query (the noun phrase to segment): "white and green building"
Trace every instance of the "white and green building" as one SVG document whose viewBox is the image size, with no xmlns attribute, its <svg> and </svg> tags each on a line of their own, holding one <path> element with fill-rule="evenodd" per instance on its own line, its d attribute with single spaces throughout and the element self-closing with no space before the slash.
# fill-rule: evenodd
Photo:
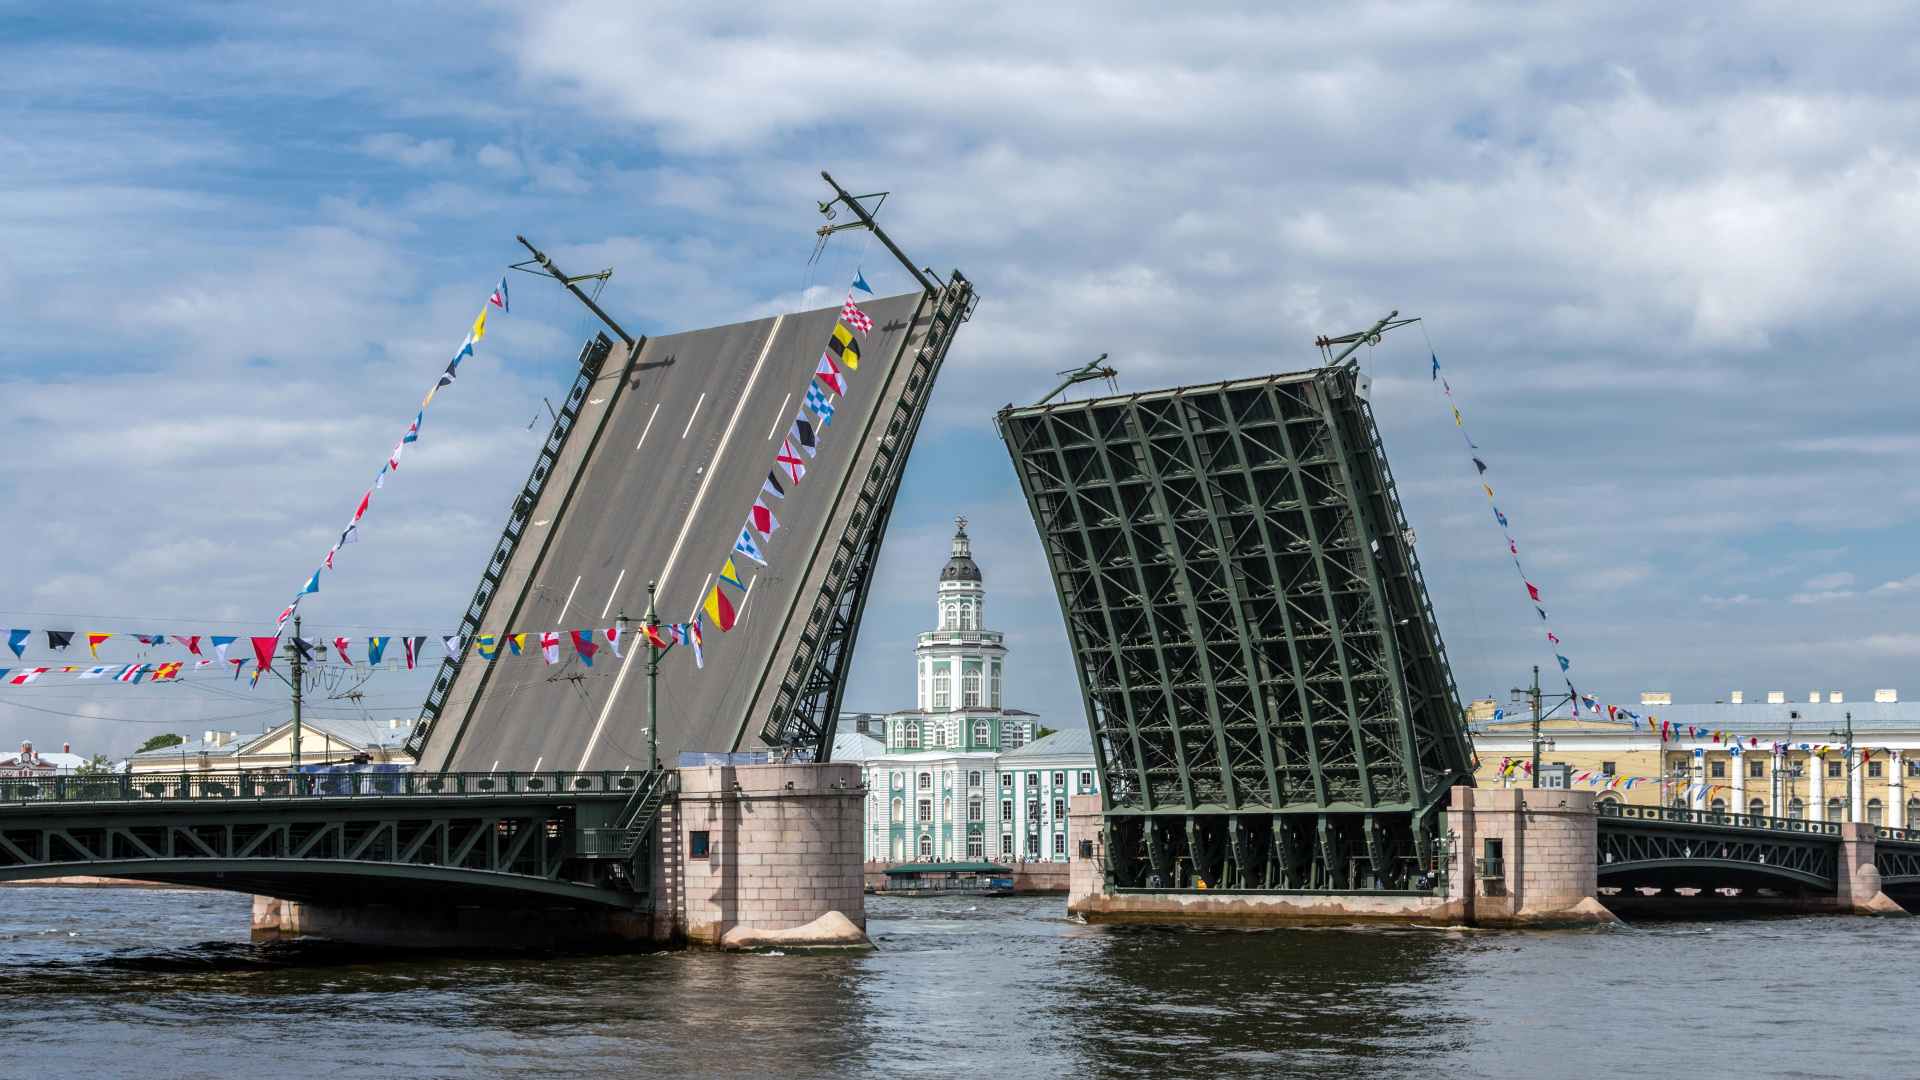
<svg viewBox="0 0 1920 1080">
<path fill-rule="evenodd" d="M 1048 859 L 1065 857 L 1065 812 L 1055 813 L 1055 796 L 1040 794 L 1060 773 L 1066 788 L 1080 783 L 1091 792 L 1094 773 L 1090 742 L 1069 764 L 1055 768 L 1054 753 L 1019 761 L 1013 756 L 1034 749 L 1038 715 L 1005 707 L 1002 696 L 1005 647 L 1002 634 L 985 628 L 983 575 L 972 556 L 962 517 L 937 589 L 937 628 L 920 634 L 915 652 L 917 707 L 885 715 L 878 745 L 863 756 L 868 790 L 866 856 L 885 861 Z"/>
</svg>

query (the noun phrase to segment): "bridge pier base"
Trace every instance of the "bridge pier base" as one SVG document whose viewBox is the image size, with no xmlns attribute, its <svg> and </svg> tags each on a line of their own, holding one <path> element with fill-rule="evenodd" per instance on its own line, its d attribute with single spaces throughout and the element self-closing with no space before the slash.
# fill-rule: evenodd
<svg viewBox="0 0 1920 1080">
<path fill-rule="evenodd" d="M 1882 876 L 1876 864 L 1876 827 L 1868 823 L 1850 822 L 1843 824 L 1837 877 L 1838 907 L 1855 914 L 1903 916 L 1910 914 L 1882 891 Z"/>
<path fill-rule="evenodd" d="M 1597 898 L 1598 821 L 1594 792 L 1543 788 L 1485 789 L 1455 786 L 1447 822 L 1454 835 L 1450 888 L 1462 898 L 1465 922 L 1480 926 L 1531 927 L 1600 925 L 1620 921 Z"/>
<path fill-rule="evenodd" d="M 419 908 L 381 905 L 320 906 L 255 895 L 253 909 L 252 940 L 265 941 L 304 936 L 378 947 L 446 949 L 463 948 L 488 949 L 511 948 L 598 952 L 655 948 L 652 914 L 640 910 L 461 906 Z"/>
</svg>

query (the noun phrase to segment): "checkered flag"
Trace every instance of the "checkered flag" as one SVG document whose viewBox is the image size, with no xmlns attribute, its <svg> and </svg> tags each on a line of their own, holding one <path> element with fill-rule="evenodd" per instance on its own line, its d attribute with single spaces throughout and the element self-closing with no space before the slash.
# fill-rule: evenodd
<svg viewBox="0 0 1920 1080">
<path fill-rule="evenodd" d="M 873 327 L 872 320 L 857 307 L 850 293 L 843 307 L 841 314 L 841 320 L 848 326 L 859 330 L 863 336 L 869 335 Z"/>
</svg>

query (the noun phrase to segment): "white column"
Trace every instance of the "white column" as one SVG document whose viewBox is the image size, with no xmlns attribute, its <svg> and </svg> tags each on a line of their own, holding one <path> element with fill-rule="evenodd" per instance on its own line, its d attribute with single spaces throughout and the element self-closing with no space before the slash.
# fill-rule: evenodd
<svg viewBox="0 0 1920 1080">
<path fill-rule="evenodd" d="M 1737 745 L 1730 748 L 1729 765 L 1732 795 L 1729 799 L 1729 812 L 1736 814 L 1747 813 L 1744 794 L 1745 788 L 1745 764 L 1740 749 Z"/>
<path fill-rule="evenodd" d="M 1850 820 L 1857 823 L 1866 821 L 1864 790 L 1865 764 L 1864 755 L 1850 747 L 1846 754 L 1847 763 L 1845 767 L 1850 776 Z"/>
<path fill-rule="evenodd" d="M 1809 804 L 1808 820 L 1817 821 L 1825 821 L 1825 803 L 1824 784 L 1826 763 L 1824 757 L 1817 753 L 1810 753 L 1807 763 L 1807 769 L 1809 776 Z"/>
<path fill-rule="evenodd" d="M 1693 795 L 1690 801 L 1692 810 L 1704 810 L 1707 805 L 1708 780 L 1704 757 L 1705 751 L 1704 747 L 1696 747 L 1691 754 Z"/>
<path fill-rule="evenodd" d="M 1788 760 L 1784 750 L 1777 743 L 1769 762 L 1772 774 L 1770 778 L 1771 808 L 1771 817 L 1786 817 L 1785 795 L 1786 771 Z"/>
<path fill-rule="evenodd" d="M 1885 819 L 1890 828 L 1907 828 L 1902 777 L 1905 766 L 1901 751 L 1895 750 L 1890 753 L 1886 766 L 1888 770 L 1888 811 Z"/>
</svg>

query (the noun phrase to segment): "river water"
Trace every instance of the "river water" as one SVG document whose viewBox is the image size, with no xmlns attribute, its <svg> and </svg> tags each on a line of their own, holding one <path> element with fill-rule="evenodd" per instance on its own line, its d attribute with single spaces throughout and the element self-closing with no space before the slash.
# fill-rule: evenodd
<svg viewBox="0 0 1920 1080">
<path fill-rule="evenodd" d="M 1920 920 L 1823 917 L 1720 923 L 1645 923 L 1600 932 L 1524 933 L 1392 928 L 1210 932 L 1073 925 L 1060 898 L 873 900 L 868 927 L 882 951 L 856 958 L 675 953 L 636 956 L 400 955 L 308 943 L 248 944 L 249 897 L 211 892 L 0 888 L 0 1076 L 170 1077 L 686 1077 L 772 1079 L 825 1077 L 1534 1077 L 1544 1075 L 1893 1078 L 1920 1075 L 1912 1015 Z"/>
</svg>

